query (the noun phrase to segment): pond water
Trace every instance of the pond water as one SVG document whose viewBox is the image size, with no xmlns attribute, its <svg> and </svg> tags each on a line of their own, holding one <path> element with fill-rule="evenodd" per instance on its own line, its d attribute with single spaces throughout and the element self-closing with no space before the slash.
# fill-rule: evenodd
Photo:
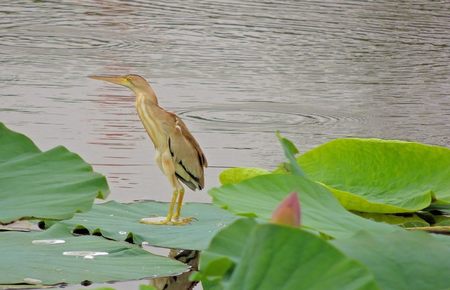
<svg viewBox="0 0 450 290">
<path fill-rule="evenodd" d="M 78 153 L 98 171 L 107 176 L 111 189 L 110 199 L 125 201 L 140 199 L 169 200 L 170 186 L 153 161 L 153 147 L 135 112 L 134 98 L 127 89 L 88 79 L 89 74 L 140 74 L 151 81 L 162 106 L 181 115 L 204 150 L 210 165 L 206 172 L 206 188 L 218 185 L 217 176 L 222 169 L 234 166 L 255 166 L 271 168 L 284 159 L 274 133 L 277 129 L 290 138 L 304 151 L 334 138 L 352 136 L 403 139 L 448 146 L 450 137 L 450 3 L 445 1 L 339 1 L 237 1 L 233 0 L 185 1 L 103 0 L 29 1 L 0 1 L 0 122 L 31 137 L 44 150 L 61 144 Z M 206 193 L 187 193 L 186 201 L 210 201 Z"/>
</svg>

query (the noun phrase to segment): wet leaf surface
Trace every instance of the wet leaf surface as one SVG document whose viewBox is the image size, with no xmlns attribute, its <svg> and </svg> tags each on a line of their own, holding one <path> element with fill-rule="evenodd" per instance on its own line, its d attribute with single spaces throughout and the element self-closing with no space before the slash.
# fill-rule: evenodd
<svg viewBox="0 0 450 290">
<path fill-rule="evenodd" d="M 25 233 L 21 232 L 0 232 L 0 284 L 20 284 L 51 285 L 61 283 L 78 284 L 84 281 L 96 282 L 119 281 L 174 275 L 184 272 L 188 268 L 183 264 L 165 257 L 154 255 L 132 244 L 108 240 L 100 237 L 90 236 L 73 236 L 64 226 L 56 225 L 46 231 Z"/>
<path fill-rule="evenodd" d="M 144 201 L 133 203 L 123 204 L 112 201 L 101 204 L 94 205 L 91 211 L 74 215 L 72 219 L 58 222 L 73 231 L 86 234 L 100 234 L 107 238 L 120 241 L 126 240 L 138 244 L 143 242 L 147 242 L 151 245 L 160 247 L 199 250 L 206 248 L 209 242 L 216 232 L 234 220 L 235 216 L 221 209 L 209 204 L 193 203 L 187 203 L 183 206 L 182 217 L 193 217 L 193 221 L 189 224 L 185 225 L 151 225 L 143 224 L 139 222 L 143 217 L 156 216 L 165 216 L 168 209 L 168 203 L 149 201 Z"/>
</svg>

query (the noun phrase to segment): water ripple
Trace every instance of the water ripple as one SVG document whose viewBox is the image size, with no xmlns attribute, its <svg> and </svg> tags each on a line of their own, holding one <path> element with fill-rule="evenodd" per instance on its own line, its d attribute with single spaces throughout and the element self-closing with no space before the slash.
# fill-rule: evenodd
<svg viewBox="0 0 450 290">
<path fill-rule="evenodd" d="M 241 103 L 233 105 L 221 106 L 216 105 L 212 107 L 196 108 L 189 110 L 178 110 L 179 115 L 185 119 L 200 123 L 204 123 L 211 128 L 220 129 L 231 129 L 235 130 L 239 128 L 243 130 L 250 128 L 259 129 L 262 131 L 274 131 L 279 129 L 300 128 L 306 126 L 323 126 L 328 127 L 340 123 L 350 124 L 351 123 L 360 124 L 366 120 L 361 117 L 356 117 L 348 115 L 339 115 L 322 112 L 323 113 L 315 113 L 307 112 L 309 108 L 302 108 L 296 105 L 282 104 L 276 104 L 264 102 L 256 103 Z"/>
</svg>

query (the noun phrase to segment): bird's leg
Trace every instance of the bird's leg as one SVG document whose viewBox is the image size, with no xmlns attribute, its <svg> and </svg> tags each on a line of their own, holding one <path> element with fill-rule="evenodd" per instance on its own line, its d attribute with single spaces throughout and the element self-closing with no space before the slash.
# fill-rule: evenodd
<svg viewBox="0 0 450 290">
<path fill-rule="evenodd" d="M 161 225 L 174 224 L 178 224 L 178 220 L 174 220 L 174 216 L 175 204 L 177 203 L 177 199 L 179 195 L 180 189 L 177 185 L 174 190 L 172 196 L 168 212 L 166 217 L 156 217 L 144 218 L 139 221 L 144 224 Z"/>
<path fill-rule="evenodd" d="M 182 218 L 180 220 L 180 215 L 182 204 L 184 193 L 184 189 L 178 182 L 178 185 L 174 191 L 172 197 L 169 207 L 168 213 L 165 220 L 153 221 L 146 219 L 142 219 L 140 222 L 150 224 L 162 224 L 183 225 L 187 224 L 192 221 L 192 217 Z M 175 208 L 175 204 L 177 205 L 176 210 Z M 175 214 L 174 211 L 175 210 Z"/>
<path fill-rule="evenodd" d="M 179 194 L 178 198 L 176 211 L 174 217 L 175 221 L 176 220 L 179 218 L 181 211 L 183 201 L 184 193 L 184 188 L 182 188 Z"/>
<path fill-rule="evenodd" d="M 141 223 L 159 225 L 174 224 L 178 224 L 176 223 L 178 222 L 173 220 L 174 216 L 175 205 L 177 201 L 179 194 L 183 189 L 182 187 L 177 180 L 175 176 L 174 177 L 170 179 L 174 189 L 172 194 L 171 203 L 170 201 L 168 212 L 165 218 L 163 217 L 144 218 L 140 220 Z"/>
<path fill-rule="evenodd" d="M 169 224 L 174 225 L 181 225 L 188 224 L 193 218 L 186 218 L 180 219 L 179 217 L 181 209 L 182 202 L 184 194 L 184 189 L 178 180 L 175 173 L 175 169 L 170 155 L 165 154 L 161 156 L 162 163 L 162 168 L 164 172 L 168 178 L 172 186 L 173 190 L 172 196 L 168 212 L 166 217 L 159 217 L 147 218 L 141 219 L 140 223 L 159 225 L 165 225 Z M 175 210 L 175 204 L 177 204 L 177 208 Z"/>
<path fill-rule="evenodd" d="M 180 218 L 180 215 L 183 201 L 184 193 L 184 189 L 180 184 L 180 189 L 178 195 L 177 206 L 174 216 L 173 214 L 172 222 L 173 224 L 180 225 L 189 224 L 192 220 L 193 219 L 192 217 Z"/>
<path fill-rule="evenodd" d="M 165 224 L 178 225 L 188 224 L 193 218 L 186 218 L 180 219 L 179 217 L 182 205 L 182 202 L 184 194 L 184 189 L 178 180 L 175 172 L 175 168 L 170 151 L 168 150 L 161 154 L 157 154 L 156 159 L 162 170 L 169 180 L 173 188 L 173 192 L 168 212 L 166 218 L 162 217 L 144 218 L 140 220 L 141 223 L 150 224 L 167 225 Z M 177 204 L 177 208 L 175 210 L 175 204 Z"/>
<path fill-rule="evenodd" d="M 172 221 L 173 213 L 175 205 L 176 201 L 177 203 L 177 198 L 179 194 L 179 189 L 177 188 L 173 191 L 172 198 L 169 206 L 169 210 L 165 221 L 166 223 L 170 223 Z"/>
</svg>

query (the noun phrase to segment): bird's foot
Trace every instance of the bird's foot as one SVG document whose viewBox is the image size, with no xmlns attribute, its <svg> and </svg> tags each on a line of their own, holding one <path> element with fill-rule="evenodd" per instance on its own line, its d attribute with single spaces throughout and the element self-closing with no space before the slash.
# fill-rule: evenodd
<svg viewBox="0 0 450 290">
<path fill-rule="evenodd" d="M 150 217 L 146 218 L 142 218 L 139 223 L 154 225 L 185 225 L 190 223 L 193 219 L 192 217 L 182 218 L 177 218 L 167 219 L 167 217 Z"/>
<path fill-rule="evenodd" d="M 179 217 L 177 218 L 172 219 L 172 223 L 176 225 L 183 225 L 190 224 L 194 218 L 192 217 L 190 217 L 182 218 Z"/>
</svg>

